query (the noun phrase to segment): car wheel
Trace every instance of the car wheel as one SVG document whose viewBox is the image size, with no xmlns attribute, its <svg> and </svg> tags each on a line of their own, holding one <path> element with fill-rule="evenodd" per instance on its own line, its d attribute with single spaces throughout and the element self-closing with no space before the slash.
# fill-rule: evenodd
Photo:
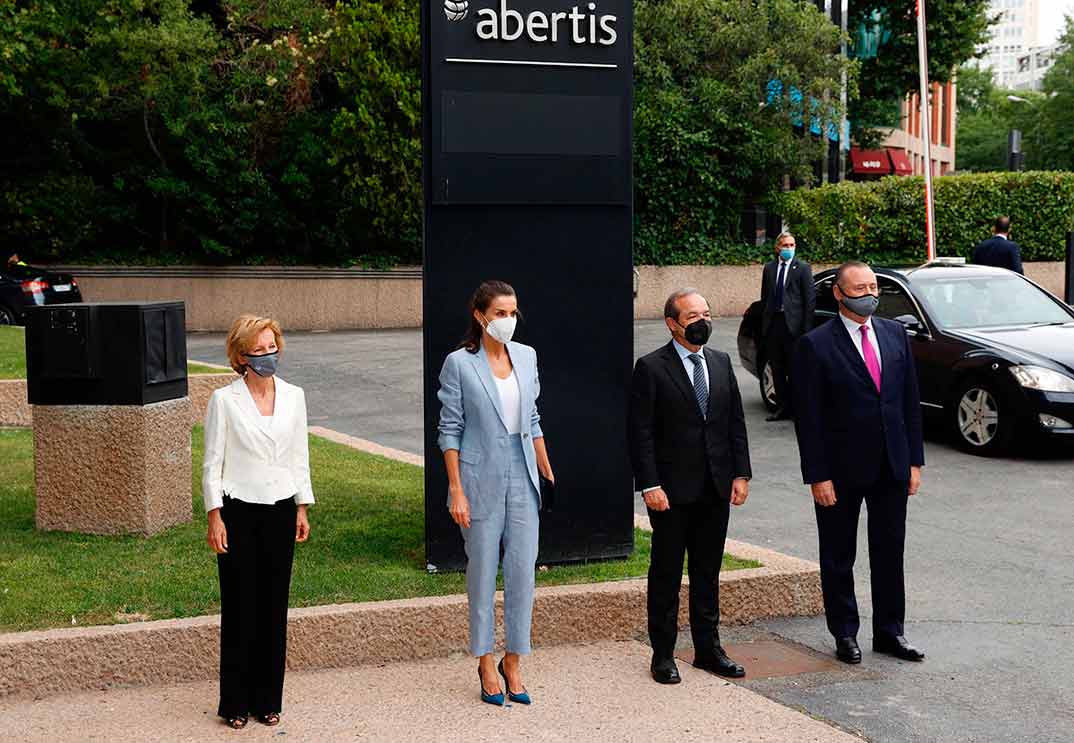
<svg viewBox="0 0 1074 743">
<path fill-rule="evenodd" d="M 774 376 L 771 364 L 765 359 L 759 379 L 761 397 L 768 412 L 775 412 L 778 407 L 778 401 L 776 396 Z"/>
<path fill-rule="evenodd" d="M 953 437 L 958 447 L 965 451 L 984 456 L 994 456 L 1008 449 L 1013 433 L 1014 423 L 1013 414 L 993 386 L 986 382 L 971 380 L 960 387 L 954 398 L 949 412 Z"/>
<path fill-rule="evenodd" d="M 7 325 L 16 325 L 16 318 L 14 312 L 8 308 L 0 305 L 0 326 Z"/>
</svg>

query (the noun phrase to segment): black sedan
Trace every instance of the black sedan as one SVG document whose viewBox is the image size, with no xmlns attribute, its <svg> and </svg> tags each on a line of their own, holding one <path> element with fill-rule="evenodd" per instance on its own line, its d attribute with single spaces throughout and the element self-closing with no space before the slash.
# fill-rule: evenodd
<svg viewBox="0 0 1074 743">
<path fill-rule="evenodd" d="M 1074 310 L 1030 280 L 1004 269 L 936 262 L 915 269 L 876 270 L 880 292 L 878 315 L 901 322 L 910 336 L 920 384 L 922 405 L 928 417 L 942 419 L 959 448 L 986 456 L 1005 452 L 1022 433 L 1074 441 Z M 760 301 L 746 311 L 737 337 L 742 366 L 759 378 L 763 399 L 771 409 L 775 404 L 771 370 L 763 355 Z M 839 312 L 832 290 L 836 272 L 829 270 L 816 275 L 817 325 L 831 319 Z"/>
<path fill-rule="evenodd" d="M 34 306 L 82 302 L 82 296 L 76 280 L 68 274 L 53 273 L 43 269 L 23 264 L 0 265 L 0 325 L 23 324 L 26 308 Z"/>
</svg>

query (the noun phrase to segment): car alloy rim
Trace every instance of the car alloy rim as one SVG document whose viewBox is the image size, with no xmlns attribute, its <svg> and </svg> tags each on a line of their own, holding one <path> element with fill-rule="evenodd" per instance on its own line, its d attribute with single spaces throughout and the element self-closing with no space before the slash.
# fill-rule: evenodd
<svg viewBox="0 0 1074 743">
<path fill-rule="evenodd" d="M 985 446 L 995 438 L 999 422 L 999 409 L 994 397 L 985 389 L 974 387 L 967 390 L 963 395 L 959 403 L 958 412 L 958 422 L 960 433 L 966 441 L 975 446 Z"/>
<path fill-rule="evenodd" d="M 770 404 L 775 405 L 777 401 L 776 398 L 774 376 L 770 362 L 766 362 L 763 371 L 763 388 L 766 399 Z"/>
</svg>

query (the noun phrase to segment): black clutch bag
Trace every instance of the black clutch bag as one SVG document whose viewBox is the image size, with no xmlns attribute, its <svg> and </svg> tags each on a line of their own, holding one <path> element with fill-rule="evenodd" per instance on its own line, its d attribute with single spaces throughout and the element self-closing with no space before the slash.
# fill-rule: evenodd
<svg viewBox="0 0 1074 743">
<path fill-rule="evenodd" d="M 555 486 L 554 482 L 539 474 L 541 502 L 541 512 L 549 512 L 554 510 L 556 497 L 555 490 Z"/>
</svg>

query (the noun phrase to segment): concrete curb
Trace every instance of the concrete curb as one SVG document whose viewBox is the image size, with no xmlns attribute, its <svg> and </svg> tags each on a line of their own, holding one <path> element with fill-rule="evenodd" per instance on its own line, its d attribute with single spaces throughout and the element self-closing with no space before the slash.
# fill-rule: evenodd
<svg viewBox="0 0 1074 743">
<path fill-rule="evenodd" d="M 107 626 L 0 634 L 0 698 L 24 698 L 117 687 L 167 684 L 216 678 L 218 670 L 219 615 Z M 452 656 L 467 652 L 467 602 L 465 594 L 415 599 L 295 608 L 289 614 L 288 669 L 312 670 Z M 646 632 L 645 579 L 538 588 L 534 610 L 534 644 L 539 647 L 644 638 Z M 740 624 L 771 617 L 818 614 L 822 609 L 816 565 L 755 546 L 731 542 L 727 549 L 737 555 L 762 561 L 765 567 L 735 571 L 721 575 L 722 622 Z M 688 619 L 685 578 L 679 620 L 684 627 Z M 502 615 L 502 594 L 497 595 L 497 612 Z"/>
</svg>

